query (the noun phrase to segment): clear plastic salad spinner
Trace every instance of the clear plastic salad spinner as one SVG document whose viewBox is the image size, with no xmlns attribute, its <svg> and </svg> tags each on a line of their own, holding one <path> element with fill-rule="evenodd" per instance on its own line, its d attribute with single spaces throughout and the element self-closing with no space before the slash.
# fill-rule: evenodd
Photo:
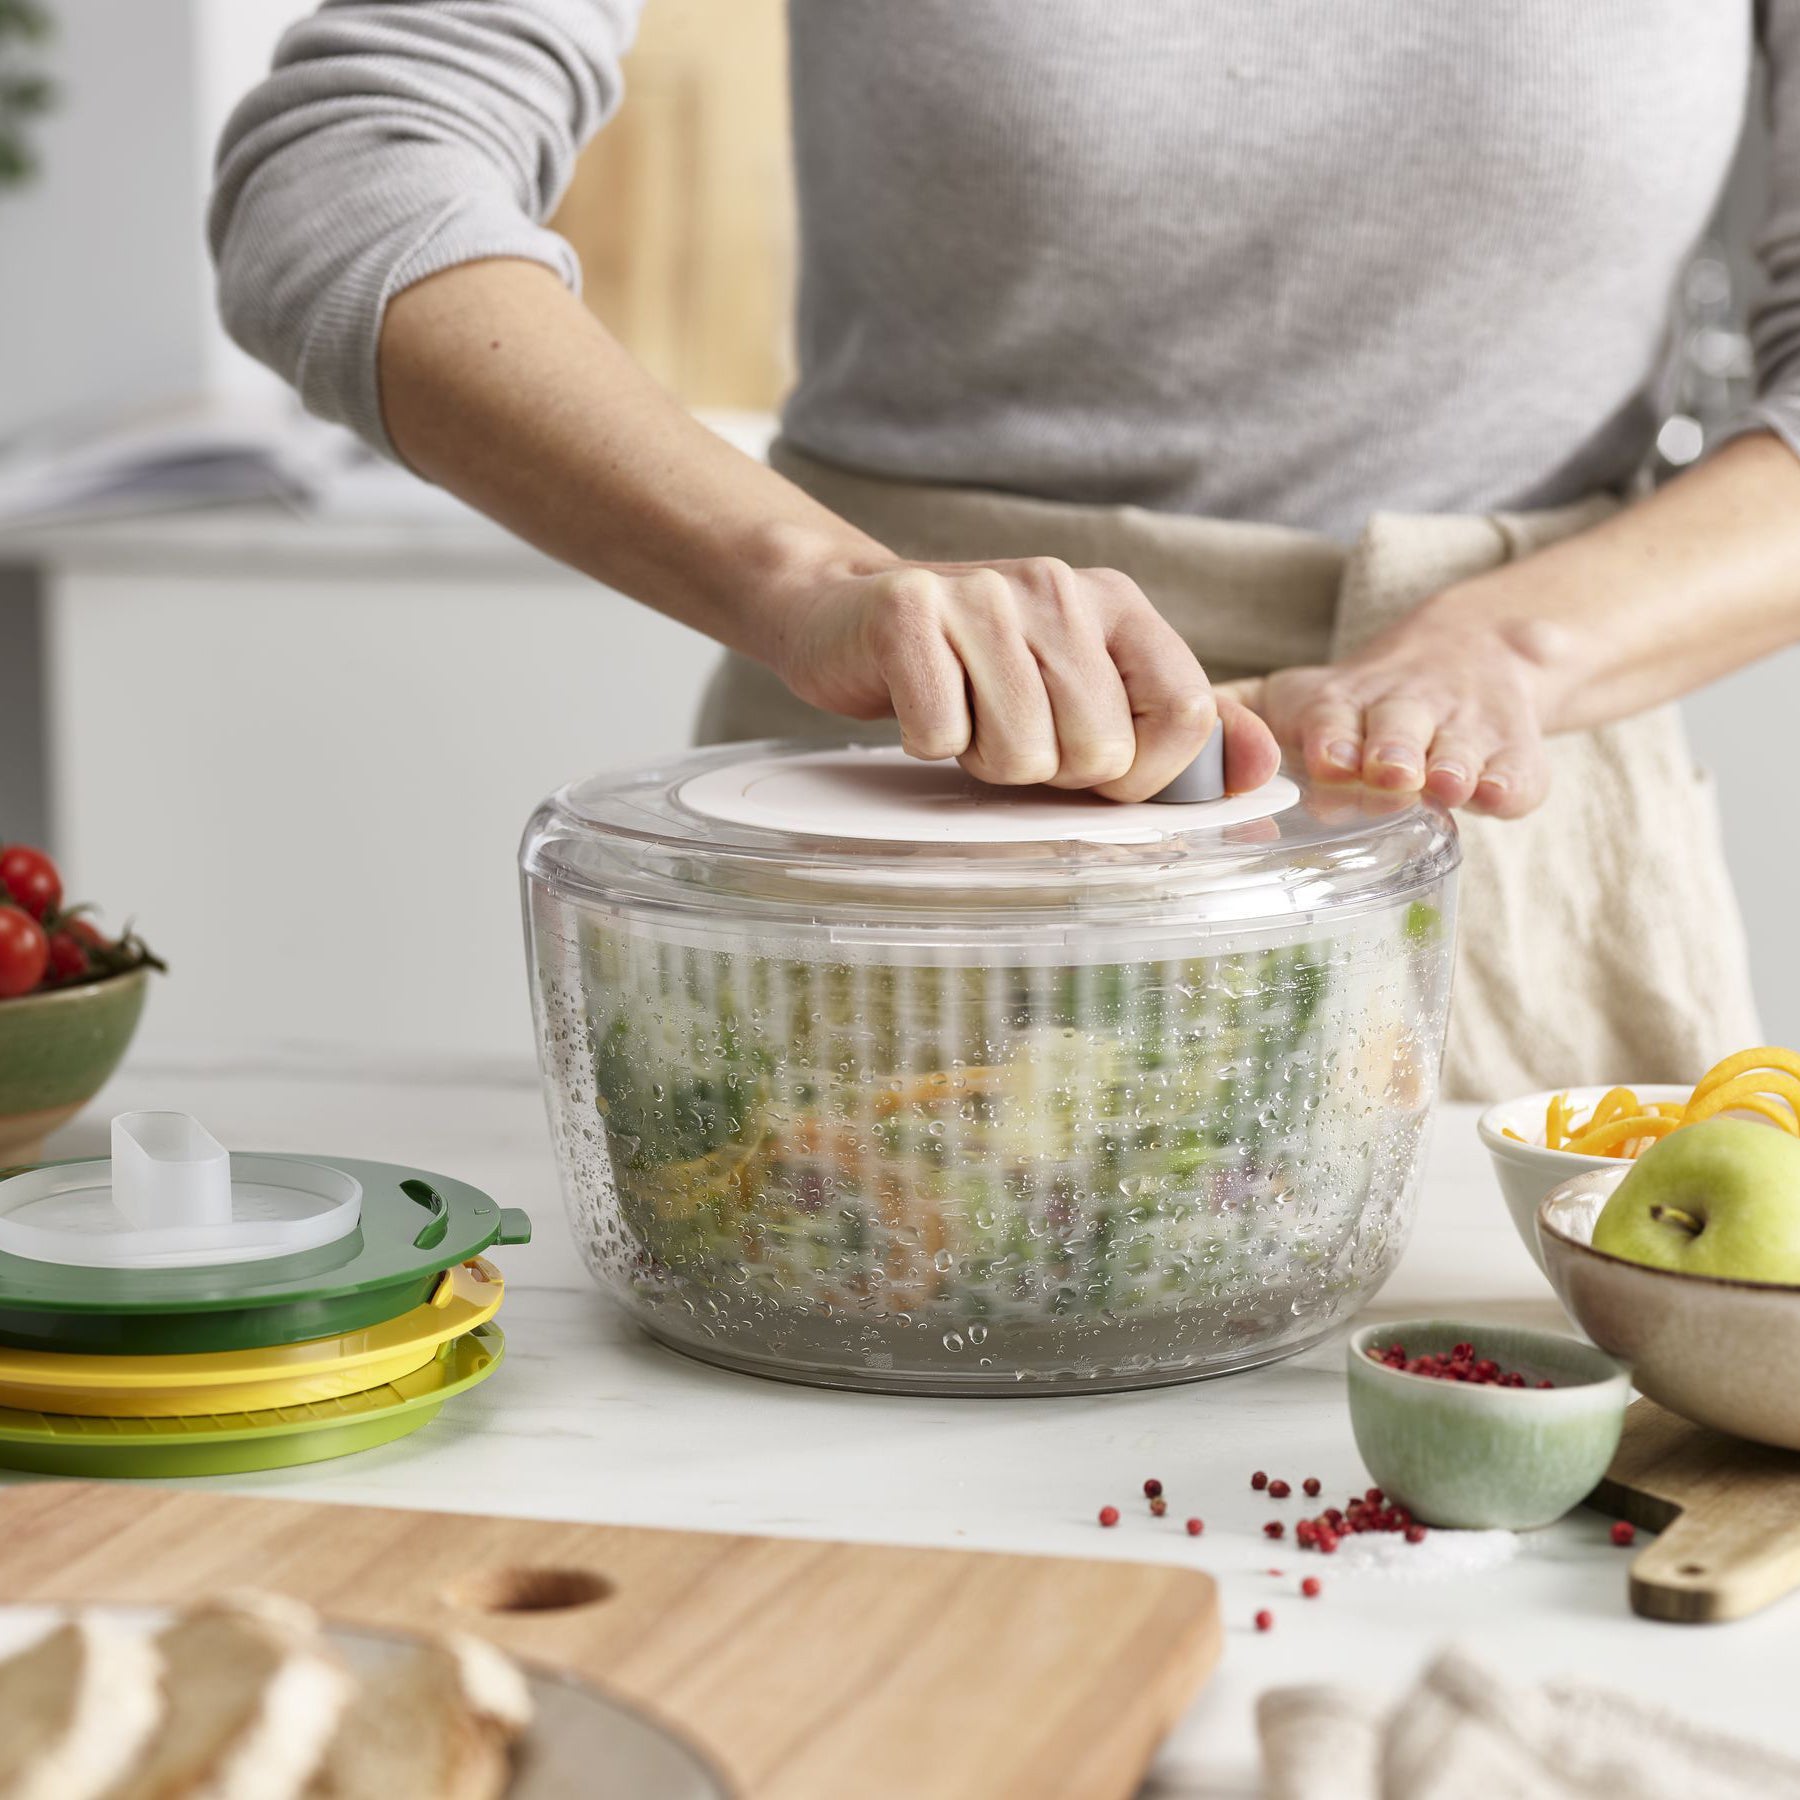
<svg viewBox="0 0 1800 1800">
<path fill-rule="evenodd" d="M 1125 807 L 1087 795 L 983 787 L 954 768 L 882 751 L 757 744 L 698 753 L 660 767 L 572 783 L 535 814 L 522 849 L 531 974 L 551 1126 L 574 1230 L 595 1275 L 659 1338 L 698 1357 L 761 1373 L 896 1392 L 1021 1393 L 1139 1386 L 1225 1372 L 1302 1350 L 1359 1307 L 1395 1264 L 1409 1228 L 1423 1131 L 1441 1061 L 1453 942 L 1455 831 L 1441 809 L 1275 779 L 1252 795 Z"/>
</svg>

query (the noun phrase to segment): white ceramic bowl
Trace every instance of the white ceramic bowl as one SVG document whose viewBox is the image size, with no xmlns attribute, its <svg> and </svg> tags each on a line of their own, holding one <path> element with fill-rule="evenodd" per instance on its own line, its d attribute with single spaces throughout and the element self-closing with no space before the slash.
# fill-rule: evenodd
<svg viewBox="0 0 1800 1800">
<path fill-rule="evenodd" d="M 1546 1090 L 1490 1107 L 1478 1121 L 1478 1133 L 1490 1156 L 1515 1228 L 1539 1267 L 1548 1273 L 1536 1230 L 1538 1206 L 1551 1191 L 1577 1175 L 1609 1170 L 1621 1172 L 1630 1166 L 1616 1158 L 1545 1149 L 1541 1141 L 1548 1104 L 1560 1092 L 1568 1095 L 1574 1117 L 1584 1117 L 1615 1083 L 1609 1085 Z M 1693 1085 L 1625 1083 L 1645 1102 L 1687 1101 Z M 1527 1140 L 1521 1143 L 1503 1135 L 1508 1128 Z"/>
<path fill-rule="evenodd" d="M 1800 1451 L 1800 1385 L 1793 1376 L 1800 1363 L 1800 1287 L 1682 1273 L 1644 1266 L 1595 1250 L 1590 1242 L 1598 1214 L 1626 1172 L 1617 1168 L 1586 1174 L 1556 1188 L 1541 1204 L 1537 1220 L 1547 1272 L 1568 1314 L 1597 1346 L 1630 1365 L 1634 1387 L 1667 1409 L 1703 1426 L 1778 1448 Z"/>
</svg>

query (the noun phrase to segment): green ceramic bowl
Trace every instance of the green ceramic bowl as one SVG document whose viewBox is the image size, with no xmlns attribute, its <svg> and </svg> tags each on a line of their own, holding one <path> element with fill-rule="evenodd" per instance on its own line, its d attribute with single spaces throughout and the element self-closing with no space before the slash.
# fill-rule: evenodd
<svg viewBox="0 0 1800 1800">
<path fill-rule="evenodd" d="M 0 1001 L 0 1168 L 40 1161 L 44 1139 L 69 1119 L 99 1091 L 122 1059 L 138 1024 L 147 992 L 148 970 L 141 968 L 102 980 Z"/>
<path fill-rule="evenodd" d="M 1444 1527 L 1527 1529 L 1548 1525 L 1582 1501 L 1601 1480 L 1618 1446 L 1631 1385 L 1625 1365 L 1590 1345 L 1560 1335 L 1496 1325 L 1419 1320 L 1369 1326 L 1351 1334 L 1347 1353 L 1350 1411 L 1359 1452 L 1376 1483 L 1422 1522 Z M 1481 1353 L 1535 1380 L 1549 1378 L 1557 1387 L 1513 1389 L 1439 1381 L 1382 1367 L 1365 1354 L 1371 1345 L 1385 1346 L 1399 1340 L 1410 1354 L 1447 1352 L 1458 1341 L 1474 1341 Z"/>
</svg>

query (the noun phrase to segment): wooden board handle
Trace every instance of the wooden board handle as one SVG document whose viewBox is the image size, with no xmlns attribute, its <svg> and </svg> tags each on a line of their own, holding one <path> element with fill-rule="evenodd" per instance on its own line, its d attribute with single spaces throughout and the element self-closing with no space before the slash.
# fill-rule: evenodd
<svg viewBox="0 0 1800 1800">
<path fill-rule="evenodd" d="M 1735 1515 L 1721 1511 L 1709 1517 L 1678 1515 L 1631 1564 L 1630 1595 L 1633 1610 L 1645 1617 L 1676 1622 L 1699 1623 L 1725 1622 L 1756 1612 L 1800 1585 L 1800 1539 L 1772 1535 L 1754 1508 Z"/>
</svg>

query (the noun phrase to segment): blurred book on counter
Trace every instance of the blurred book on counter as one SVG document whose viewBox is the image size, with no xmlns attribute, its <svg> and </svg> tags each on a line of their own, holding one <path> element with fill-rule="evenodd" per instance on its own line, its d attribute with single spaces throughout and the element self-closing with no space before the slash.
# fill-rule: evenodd
<svg viewBox="0 0 1800 1800">
<path fill-rule="evenodd" d="M 327 520 L 456 526 L 472 519 L 470 509 L 452 495 L 372 452 L 345 429 L 313 418 L 295 407 L 235 406 L 217 402 L 150 418 L 44 434 L 0 447 L 0 531 L 251 505 Z M 708 411 L 699 415 L 711 428 L 752 456 L 763 457 L 774 427 L 768 415 Z"/>
</svg>

